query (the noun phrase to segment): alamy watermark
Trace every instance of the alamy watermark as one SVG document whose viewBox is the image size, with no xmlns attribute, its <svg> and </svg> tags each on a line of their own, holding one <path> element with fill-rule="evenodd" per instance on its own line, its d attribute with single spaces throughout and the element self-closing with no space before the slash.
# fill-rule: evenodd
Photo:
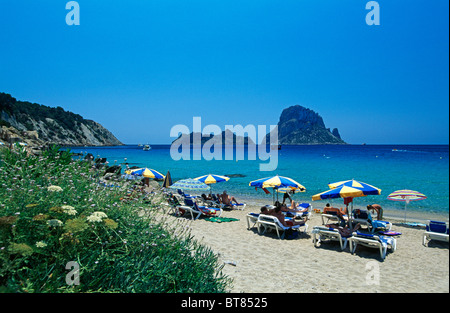
<svg viewBox="0 0 450 313">
<path fill-rule="evenodd" d="M 367 13 L 366 18 L 366 24 L 370 26 L 375 25 L 380 25 L 380 7 L 378 2 L 376 1 L 368 1 L 366 5 L 366 10 L 371 10 Z"/>
<path fill-rule="evenodd" d="M 366 275 L 366 284 L 369 285 L 380 285 L 380 272 L 379 263 L 376 261 L 370 261 L 366 263 L 365 269 L 368 271 Z"/>
<path fill-rule="evenodd" d="M 267 161 L 269 162 L 260 164 L 260 171 L 272 171 L 276 169 L 278 165 L 278 125 L 270 125 L 270 132 L 268 132 L 266 125 L 246 125 L 245 127 L 241 125 L 225 125 L 224 132 L 219 126 L 210 124 L 202 128 L 201 121 L 201 117 L 193 117 L 192 133 L 188 126 L 180 124 L 173 126 L 170 132 L 170 136 L 177 139 L 173 141 L 170 150 L 170 155 L 173 160 L 191 160 L 191 152 L 192 154 L 192 160 L 201 160 L 202 158 L 206 160 L 233 160 L 236 156 L 236 161 L 245 160 L 245 152 L 247 149 L 247 160 L 256 160 Z"/>
<path fill-rule="evenodd" d="M 80 268 L 79 263 L 74 261 L 71 261 L 66 264 L 66 270 L 70 270 L 71 271 L 67 274 L 66 275 L 65 280 L 68 286 L 76 285 L 76 286 L 80 285 Z"/>
<path fill-rule="evenodd" d="M 74 25 L 80 25 L 80 7 L 78 2 L 76 1 L 68 1 L 66 5 L 66 10 L 71 10 L 67 13 L 65 21 L 67 25 L 71 26 Z"/>
</svg>

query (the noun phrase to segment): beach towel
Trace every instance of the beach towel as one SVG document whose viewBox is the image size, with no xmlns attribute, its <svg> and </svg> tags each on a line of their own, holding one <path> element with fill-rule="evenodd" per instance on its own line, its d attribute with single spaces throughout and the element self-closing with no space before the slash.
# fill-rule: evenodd
<svg viewBox="0 0 450 313">
<path fill-rule="evenodd" d="M 220 223 L 225 222 L 239 221 L 239 219 L 234 218 L 218 217 L 212 217 L 204 219 L 207 221 Z"/>
<path fill-rule="evenodd" d="M 391 231 L 381 231 L 378 233 L 386 236 L 397 236 L 402 234 L 401 232 Z"/>
</svg>

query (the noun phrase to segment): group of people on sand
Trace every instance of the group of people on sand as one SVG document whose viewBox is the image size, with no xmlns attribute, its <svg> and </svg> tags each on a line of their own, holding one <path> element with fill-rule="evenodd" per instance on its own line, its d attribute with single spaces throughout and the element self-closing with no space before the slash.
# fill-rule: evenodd
<svg viewBox="0 0 450 313">
<path fill-rule="evenodd" d="M 283 212 L 300 213 L 306 212 L 309 209 L 305 208 L 299 209 L 297 204 L 293 200 L 289 208 L 284 202 L 282 203 L 276 200 L 274 207 L 270 206 L 264 206 L 260 208 L 261 214 L 275 216 L 283 226 L 289 227 L 299 225 L 303 225 L 307 222 L 301 217 L 299 221 L 293 220 L 295 219 L 290 220 L 286 220 L 285 215 Z"/>
<path fill-rule="evenodd" d="M 226 190 L 224 190 L 222 194 L 217 194 L 217 197 L 220 203 L 223 204 L 231 206 L 234 201 L 235 204 L 239 204 L 239 203 L 234 196 L 232 196 L 228 195 Z M 212 195 L 209 195 L 203 194 L 201 195 L 204 200 L 210 200 L 214 201 L 216 199 L 213 199 Z"/>
<path fill-rule="evenodd" d="M 327 224 L 326 226 L 330 228 L 336 229 L 340 232 L 341 236 L 347 237 L 353 235 L 351 234 L 361 228 L 361 224 L 359 223 L 352 227 L 349 221 L 348 216 L 343 213 L 340 209 L 331 207 L 329 203 L 327 203 L 324 209 L 324 212 L 331 210 L 335 211 L 339 221 L 337 224 Z M 377 220 L 381 220 L 383 215 L 383 211 L 380 205 L 376 204 L 366 206 L 368 210 L 377 213 Z"/>
</svg>

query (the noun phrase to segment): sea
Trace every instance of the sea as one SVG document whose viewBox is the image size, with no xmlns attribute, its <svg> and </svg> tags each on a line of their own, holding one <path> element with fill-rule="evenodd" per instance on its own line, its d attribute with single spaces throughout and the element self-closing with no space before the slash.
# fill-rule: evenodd
<svg viewBox="0 0 450 313">
<path fill-rule="evenodd" d="M 169 171 L 174 182 L 181 179 L 197 177 L 208 174 L 213 174 L 229 176 L 231 180 L 211 185 L 213 193 L 220 193 L 226 190 L 228 194 L 235 196 L 239 202 L 243 202 L 253 205 L 271 204 L 278 194 L 266 194 L 261 190 L 249 186 L 250 181 L 277 175 L 289 177 L 300 183 L 306 188 L 305 192 L 293 194 L 293 200 L 300 202 L 310 202 L 314 208 L 323 208 L 328 202 L 337 207 L 345 207 L 342 199 L 312 201 L 312 196 L 327 190 L 329 183 L 353 179 L 370 184 L 382 190 L 381 195 L 354 198 L 353 203 L 354 208 L 363 208 L 370 204 L 377 203 L 383 207 L 385 216 L 396 218 L 406 218 L 410 220 L 421 220 L 434 219 L 448 221 L 449 213 L 449 145 L 303 145 L 297 146 L 282 145 L 281 150 L 273 151 L 278 153 L 278 161 L 275 171 L 261 171 L 260 165 L 270 161 L 244 159 L 234 156 L 231 161 L 224 158 L 208 160 L 202 157 L 198 160 L 186 160 L 174 160 L 171 156 L 170 145 L 151 145 L 151 150 L 144 151 L 142 145 L 131 145 L 104 147 L 63 147 L 81 155 L 75 158 L 82 158 L 89 153 L 96 157 L 106 158 L 110 165 L 121 165 L 124 172 L 127 166 L 148 167 L 165 175 Z M 421 192 L 427 196 L 426 200 L 412 201 L 406 207 L 404 202 L 387 200 L 388 194 L 401 189 L 409 189 Z"/>
</svg>

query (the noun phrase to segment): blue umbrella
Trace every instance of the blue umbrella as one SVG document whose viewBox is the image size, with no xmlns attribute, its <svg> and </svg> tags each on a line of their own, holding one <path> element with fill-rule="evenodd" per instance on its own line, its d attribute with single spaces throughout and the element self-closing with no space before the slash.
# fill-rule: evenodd
<svg viewBox="0 0 450 313">
<path fill-rule="evenodd" d="M 180 180 L 171 185 L 169 188 L 176 189 L 186 190 L 197 191 L 201 192 L 202 191 L 208 191 L 210 187 L 206 184 L 200 181 L 194 179 L 188 178 L 190 179 L 186 179 Z"/>
</svg>

